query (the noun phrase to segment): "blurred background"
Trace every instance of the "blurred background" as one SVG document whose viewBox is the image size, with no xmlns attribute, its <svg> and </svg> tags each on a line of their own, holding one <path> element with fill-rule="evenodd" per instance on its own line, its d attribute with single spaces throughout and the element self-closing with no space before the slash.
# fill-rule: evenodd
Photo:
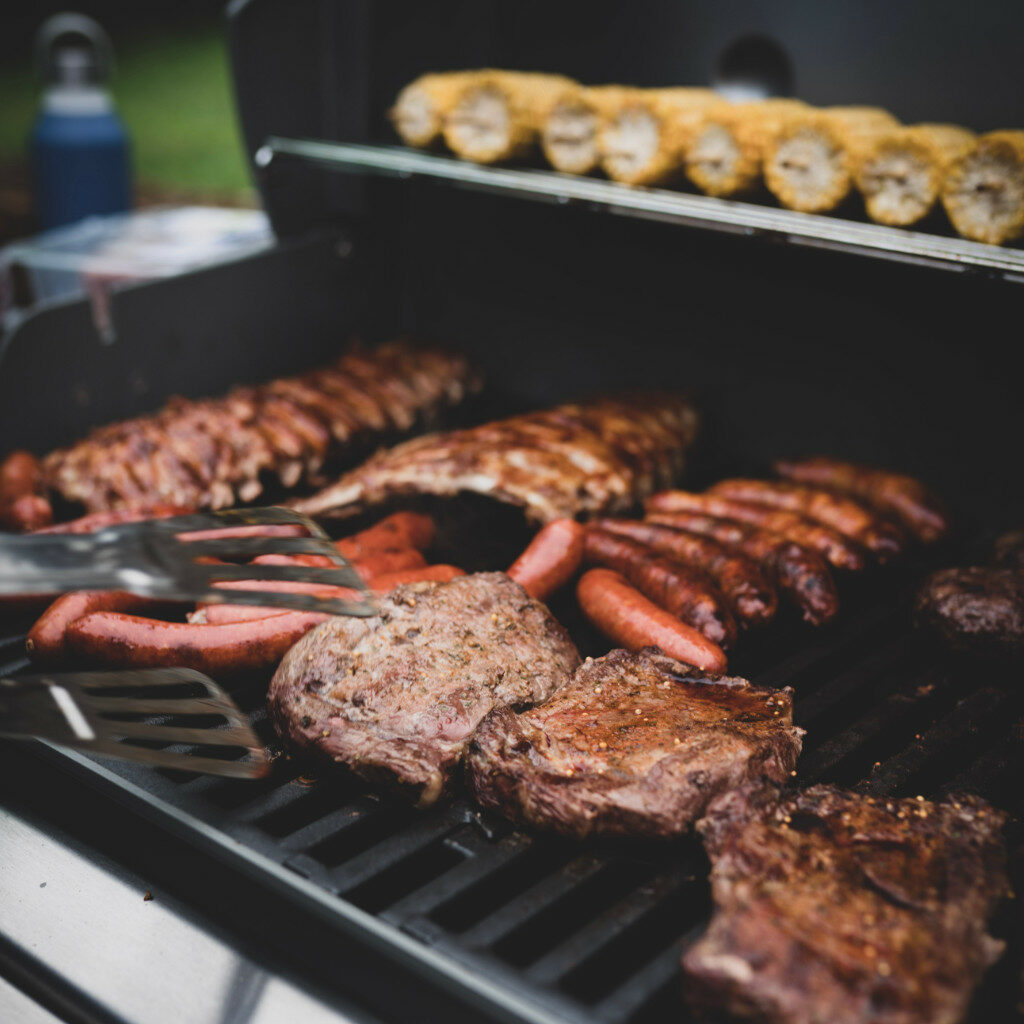
<svg viewBox="0 0 1024 1024">
<path fill-rule="evenodd" d="M 0 190 L 0 245 L 40 229 L 33 212 L 28 141 L 43 89 L 33 64 L 33 45 L 40 26 L 52 15 L 70 8 L 93 18 L 110 34 L 115 62 L 109 87 L 130 139 L 135 204 L 142 207 L 165 203 L 246 206 L 256 205 L 236 124 L 225 40 L 223 0 L 148 0 L 144 3 L 109 0 L 76 0 L 75 4 L 47 2 L 10 6 L 0 18 Z"/>
</svg>

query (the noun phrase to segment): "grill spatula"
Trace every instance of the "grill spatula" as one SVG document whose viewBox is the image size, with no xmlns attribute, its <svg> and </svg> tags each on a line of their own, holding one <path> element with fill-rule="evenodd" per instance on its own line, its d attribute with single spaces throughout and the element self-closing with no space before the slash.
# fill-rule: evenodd
<svg viewBox="0 0 1024 1024">
<path fill-rule="evenodd" d="M 0 535 L 0 594 L 42 594 L 80 590 L 119 590 L 150 597 L 211 603 L 222 602 L 287 608 L 331 614 L 364 617 L 376 614 L 365 583 L 315 522 L 288 509 L 274 507 L 210 512 L 114 525 L 86 534 L 60 534 Z M 228 580 L 276 581 L 327 584 L 359 590 L 362 599 L 321 598 L 309 593 L 218 588 L 215 583 Z M 325 554 L 334 566 L 219 564 L 216 559 L 247 559 L 270 554 Z M 257 536 L 243 528 L 293 529 L 295 535 Z"/>
<path fill-rule="evenodd" d="M 238 778 L 260 778 L 269 772 L 269 760 L 246 718 L 223 689 L 202 673 L 181 667 L 149 670 L 59 673 L 0 678 L 0 736 L 15 738 L 35 737 L 95 753 L 142 762 L 154 766 Z"/>
</svg>

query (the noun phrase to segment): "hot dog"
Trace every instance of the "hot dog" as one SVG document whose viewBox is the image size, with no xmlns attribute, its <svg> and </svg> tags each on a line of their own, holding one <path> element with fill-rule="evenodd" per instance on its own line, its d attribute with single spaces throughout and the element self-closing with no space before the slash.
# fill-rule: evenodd
<svg viewBox="0 0 1024 1024">
<path fill-rule="evenodd" d="M 618 573 L 605 569 L 591 569 L 582 576 L 577 586 L 577 597 L 581 608 L 588 619 L 612 641 L 634 651 L 650 646 L 657 646 L 666 654 L 708 672 L 720 673 L 726 670 L 726 658 L 723 650 L 697 630 L 683 623 L 650 601 L 633 587 Z"/>
<path fill-rule="evenodd" d="M 325 584 L 284 581 L 252 580 L 219 581 L 213 585 L 218 589 L 249 590 L 269 592 L 304 593 L 323 598 L 335 598 L 343 600 L 358 601 L 364 598 L 358 590 Z M 261 606 L 224 603 L 220 604 L 203 603 L 198 606 L 198 611 L 188 618 L 190 622 L 203 622 L 211 624 L 247 621 L 276 615 L 289 610 L 278 606 Z"/>
<path fill-rule="evenodd" d="M 43 469 L 39 460 L 29 452 L 20 450 L 10 453 L 0 464 L 0 528 L 24 531 L 35 530 L 52 523 L 53 515 L 51 506 L 45 495 L 46 490 Z"/>
<path fill-rule="evenodd" d="M 651 553 L 648 549 L 631 539 L 588 527 L 585 542 L 585 561 L 616 570 L 649 599 L 720 646 L 727 647 L 735 642 L 737 635 L 736 624 L 723 599 L 708 576 L 701 571 L 669 558 Z"/>
<path fill-rule="evenodd" d="M 152 611 L 164 610 L 173 607 L 173 603 L 118 591 L 80 591 L 64 595 L 51 604 L 33 626 L 26 640 L 26 652 L 33 662 L 45 664 L 58 664 L 66 659 L 68 652 L 66 641 L 66 631 L 72 623 L 83 616 L 100 611 L 123 612 Z"/>
<path fill-rule="evenodd" d="M 434 542 L 435 524 L 429 516 L 412 512 L 398 512 L 387 517 L 368 529 L 336 542 L 335 546 L 350 561 L 357 560 L 377 552 L 409 548 L 424 551 Z"/>
<path fill-rule="evenodd" d="M 695 513 L 649 513 L 647 521 L 708 536 L 758 561 L 776 582 L 779 588 L 801 609 L 804 620 L 813 625 L 821 625 L 832 621 L 838 613 L 839 601 L 835 583 L 825 562 L 816 552 L 789 540 L 785 536 L 747 523 Z"/>
<path fill-rule="evenodd" d="M 813 486 L 785 481 L 767 481 L 752 479 L 730 479 L 715 484 L 707 493 L 741 501 L 799 513 L 834 529 L 870 550 L 882 563 L 902 553 L 906 542 L 902 530 L 857 500 Z"/>
<path fill-rule="evenodd" d="M 710 494 L 698 494 L 682 491 L 672 490 L 653 495 L 645 504 L 646 511 L 654 513 L 684 511 L 737 520 L 766 528 L 783 535 L 795 542 L 819 552 L 831 564 L 837 568 L 854 571 L 863 569 L 867 563 L 867 554 L 864 549 L 835 530 L 798 513 L 780 510 Z"/>
<path fill-rule="evenodd" d="M 712 538 L 655 523 L 616 519 L 602 519 L 594 522 L 592 526 L 629 538 L 646 546 L 656 553 L 665 555 L 700 568 L 709 575 L 727 601 L 736 619 L 747 626 L 755 626 L 771 621 L 777 610 L 779 596 L 757 561 L 728 548 Z"/>
<path fill-rule="evenodd" d="M 920 543 L 933 543 L 949 533 L 949 519 L 940 501 L 919 481 L 909 476 L 823 457 L 816 457 L 800 460 L 779 460 L 774 465 L 775 471 L 784 478 L 814 485 L 832 488 L 860 499 L 883 514 L 894 516 Z"/>
<path fill-rule="evenodd" d="M 508 570 L 508 575 L 523 586 L 531 597 L 543 601 L 569 581 L 578 569 L 583 557 L 586 529 L 572 519 L 564 518 L 550 522 L 541 529 Z"/>
<path fill-rule="evenodd" d="M 67 647 L 76 656 L 91 663 L 112 667 L 155 667 L 176 666 L 192 668 L 217 678 L 242 672 L 266 669 L 275 666 L 291 646 L 307 632 L 330 617 L 324 614 L 294 611 L 246 622 L 211 625 L 163 621 L 110 611 L 102 611 L 80 617 L 71 623 L 65 634 Z"/>
<path fill-rule="evenodd" d="M 465 571 L 453 565 L 441 564 L 435 564 L 420 568 L 408 569 L 385 573 L 370 579 L 370 587 L 373 592 L 379 594 L 387 593 L 395 587 L 405 583 L 429 581 L 436 582 L 447 582 L 459 576 L 465 575 Z"/>
<path fill-rule="evenodd" d="M 122 509 L 114 511 L 94 513 L 66 522 L 35 531 L 46 534 L 78 534 L 95 532 L 105 527 L 146 520 L 163 518 L 192 513 L 194 509 L 187 507 L 161 504 L 145 508 Z"/>
</svg>

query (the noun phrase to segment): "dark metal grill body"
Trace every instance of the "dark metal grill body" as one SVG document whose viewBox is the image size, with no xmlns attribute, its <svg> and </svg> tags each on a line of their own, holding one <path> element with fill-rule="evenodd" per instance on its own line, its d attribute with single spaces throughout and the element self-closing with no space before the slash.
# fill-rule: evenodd
<svg viewBox="0 0 1024 1024">
<path fill-rule="evenodd" d="M 199 397 L 331 359 L 353 332 L 372 340 L 407 333 L 457 344 L 482 366 L 492 385 L 474 416 L 481 419 L 615 387 L 651 385 L 697 389 L 703 400 L 706 426 L 689 478 L 697 486 L 728 473 L 762 473 L 773 456 L 826 453 L 890 465 L 922 476 L 950 501 L 961 530 L 954 544 L 932 556 L 937 566 L 982 557 L 996 531 L 1024 522 L 1024 478 L 1015 467 L 1024 417 L 1012 361 L 1024 274 L 900 251 L 884 258 L 827 239 L 741 225 L 709 231 L 707 220 L 561 195 L 547 185 L 524 200 L 516 189 L 421 175 L 380 180 L 281 152 L 255 173 L 281 242 L 271 253 L 167 281 L 127 287 L 112 296 L 113 345 L 98 338 L 85 301 L 61 303 L 34 314 L 0 344 L 0 450 L 23 446 L 42 452 L 81 436 L 90 426 L 151 410 L 173 392 Z M 384 984 L 411 992 L 416 976 L 446 984 L 471 1019 L 634 1023 L 682 1019 L 678 957 L 708 919 L 707 863 L 698 845 L 574 844 L 523 834 L 462 804 L 421 814 L 368 792 L 343 775 L 306 784 L 300 764 L 280 759 L 270 780 L 252 785 L 151 772 L 51 751 L 56 763 L 242 872 L 318 926 L 354 937 L 396 966 Z M 659 84 L 705 81 L 718 48 L 747 31 L 768 32 L 784 44 L 796 61 L 798 93 L 814 103 L 887 102 L 905 119 L 961 119 L 979 130 L 1024 119 L 1002 78 L 1019 68 L 1024 7 L 911 3 L 897 20 L 890 5 L 820 4 L 560 5 L 449 2 L 438 4 L 252 0 L 232 5 L 232 48 L 243 129 L 253 158 L 271 137 L 392 145 L 384 114 L 397 88 L 422 70 L 488 65 L 564 71 L 584 79 Z M 835 629 L 776 628 L 742 646 L 730 668 L 762 684 L 795 686 L 797 721 L 808 730 L 798 777 L 902 795 L 978 792 L 1012 814 L 1007 839 L 1021 862 L 1024 693 L 1013 670 L 952 660 L 908 628 L 907 594 L 928 565 L 917 564 L 843 585 L 845 609 Z M 1013 946 L 980 990 L 974 1021 L 1007 1019 L 1019 997 L 1020 925 L 999 922 Z M 266 680 L 254 680 L 234 692 L 268 742 L 273 740 L 262 711 Z M 19 667 L 20 637 L 0 642 L 3 671 Z M 883 38 L 893 51 L 872 61 L 840 58 L 866 53 Z"/>
</svg>

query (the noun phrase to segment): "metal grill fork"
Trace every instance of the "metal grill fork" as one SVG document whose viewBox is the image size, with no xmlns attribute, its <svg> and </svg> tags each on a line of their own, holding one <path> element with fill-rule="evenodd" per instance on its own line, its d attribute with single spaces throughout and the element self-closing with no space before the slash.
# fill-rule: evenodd
<svg viewBox="0 0 1024 1024">
<path fill-rule="evenodd" d="M 286 508 L 273 507 L 210 512 L 114 525 L 88 534 L 60 534 L 0 535 L 0 594 L 40 594 L 81 590 L 118 590 L 161 599 L 269 606 L 347 616 L 367 617 L 377 613 L 365 582 L 332 543 L 328 535 L 311 519 Z M 321 597 L 314 594 L 257 589 L 262 580 L 338 586 L 358 591 L 359 598 Z M 273 554 L 327 556 L 333 566 L 236 564 L 238 560 Z M 215 585 L 229 581 L 253 581 L 253 588 L 229 589 Z"/>
</svg>

